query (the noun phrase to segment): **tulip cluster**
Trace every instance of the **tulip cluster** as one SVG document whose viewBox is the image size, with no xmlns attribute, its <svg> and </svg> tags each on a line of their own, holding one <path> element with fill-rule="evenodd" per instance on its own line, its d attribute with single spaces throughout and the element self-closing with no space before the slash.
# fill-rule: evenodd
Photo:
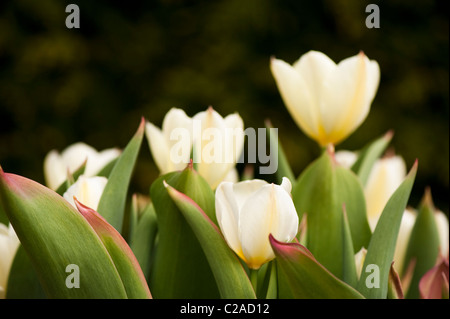
<svg viewBox="0 0 450 319">
<path fill-rule="evenodd" d="M 243 120 L 237 112 L 224 117 L 211 107 L 190 117 L 181 109 L 173 108 L 168 111 L 160 128 L 143 117 L 135 134 L 123 149 L 114 148 L 98 151 L 80 141 L 60 152 L 52 149 L 44 160 L 45 185 L 21 176 L 5 172 L 0 166 L 0 298 L 337 298 L 448 298 L 449 225 L 447 216 L 434 206 L 430 189 L 426 190 L 418 208 L 408 205 L 418 166 L 417 160 L 407 173 L 406 161 L 387 147 L 394 136 L 391 131 L 355 151 L 334 149 L 361 125 L 368 115 L 380 81 L 379 65 L 362 52 L 337 64 L 321 52 L 310 51 L 292 65 L 273 57 L 270 62 L 270 68 L 284 104 L 301 131 L 317 142 L 322 154 L 295 176 L 275 133 L 270 129 L 265 137 L 276 146 L 276 154 L 271 154 L 278 167 L 275 173 L 254 177 L 248 164 L 241 175 L 236 167 L 244 152 L 245 133 Z M 150 181 L 148 194 L 129 194 L 129 187 L 144 138 L 148 144 L 160 177 Z"/>
</svg>

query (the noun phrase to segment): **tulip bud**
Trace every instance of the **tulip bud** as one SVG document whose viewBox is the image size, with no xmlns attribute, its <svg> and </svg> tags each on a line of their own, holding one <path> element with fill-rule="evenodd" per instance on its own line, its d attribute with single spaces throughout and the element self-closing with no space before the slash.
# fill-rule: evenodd
<svg viewBox="0 0 450 319">
<path fill-rule="evenodd" d="M 200 112 L 190 119 L 183 110 L 172 108 L 163 119 L 162 130 L 150 123 L 146 124 L 146 134 L 152 154 L 161 174 L 184 169 L 189 163 L 192 157 L 196 169 L 214 190 L 221 181 L 230 177 L 243 148 L 244 142 L 243 122 L 240 116 L 236 114 L 231 114 L 224 118 L 210 107 L 207 111 Z"/>
<path fill-rule="evenodd" d="M 11 266 L 14 259 L 15 254 L 20 243 L 14 230 L 10 224 L 8 227 L 1 223 L 0 224 L 0 299 L 5 298 L 6 292 L 7 283 Z"/>
<path fill-rule="evenodd" d="M 337 64 L 324 54 L 316 51 L 310 51 L 302 56 L 298 61 L 291 65 L 281 60 L 273 58 L 271 62 L 271 70 L 285 105 L 298 126 L 310 137 L 318 142 L 322 147 L 330 143 L 336 144 L 342 141 L 361 125 L 367 116 L 378 87 L 380 74 L 377 62 L 369 59 L 361 52 L 357 55 L 346 59 Z"/>
<path fill-rule="evenodd" d="M 75 207 L 77 207 L 74 201 L 74 197 L 81 203 L 86 206 L 94 210 L 97 210 L 99 202 L 103 192 L 108 180 L 104 177 L 95 176 L 93 177 L 88 177 L 81 175 L 74 184 L 71 185 L 63 195 L 64 198 Z"/>
<path fill-rule="evenodd" d="M 90 146 L 82 142 L 78 142 L 68 147 L 60 154 L 55 150 L 50 151 L 47 155 L 44 161 L 44 173 L 47 186 L 55 191 L 67 178 L 68 172 L 71 174 L 75 172 L 86 160 L 86 166 L 84 171 L 84 175 L 89 177 L 94 176 L 105 166 L 120 155 L 120 150 L 115 148 L 107 149 L 99 152 Z"/>
<path fill-rule="evenodd" d="M 275 257 L 268 238 L 270 234 L 279 241 L 289 242 L 297 235 L 299 220 L 291 196 L 291 182 L 284 177 L 281 185 L 274 185 L 258 179 L 236 183 L 222 182 L 216 190 L 216 215 L 221 230 L 230 248 L 253 269 L 257 269 L 262 265 Z"/>
</svg>

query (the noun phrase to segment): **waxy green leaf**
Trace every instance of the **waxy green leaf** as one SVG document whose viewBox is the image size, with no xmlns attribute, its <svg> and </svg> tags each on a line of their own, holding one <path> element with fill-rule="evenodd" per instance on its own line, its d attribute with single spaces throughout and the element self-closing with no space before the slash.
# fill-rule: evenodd
<svg viewBox="0 0 450 319">
<path fill-rule="evenodd" d="M 413 259 L 415 263 L 414 270 L 410 285 L 406 295 L 408 299 L 416 299 L 420 297 L 419 288 L 419 283 L 421 279 L 427 271 L 434 267 L 439 255 L 439 249 L 440 243 L 436 221 L 434 215 L 436 210 L 433 203 L 431 195 L 431 191 L 427 189 L 421 202 L 415 222 L 410 237 L 405 257 L 405 265 L 408 265 Z"/>
<path fill-rule="evenodd" d="M 416 161 L 412 168 L 403 182 L 389 199 L 379 219 L 370 241 L 364 263 L 361 275 L 357 288 L 365 297 L 372 299 L 383 299 L 387 297 L 389 273 L 394 254 L 398 233 L 402 217 L 407 204 L 416 175 L 418 162 Z M 371 272 L 365 272 L 369 264 L 379 269 L 379 288 L 368 286 L 366 282 L 367 277 L 371 275 Z"/>
<path fill-rule="evenodd" d="M 196 236 L 184 217 L 169 195 L 163 183 L 165 181 L 194 200 L 210 218 L 215 215 L 214 194 L 207 182 L 196 172 L 190 164 L 184 171 L 165 174 L 154 181 L 150 189 L 150 196 L 153 203 L 157 218 L 158 236 L 157 242 L 150 271 L 149 284 L 154 298 L 219 298 L 220 296 L 214 277 L 202 248 Z"/>
<path fill-rule="evenodd" d="M 276 257 L 279 283 L 279 298 L 323 299 L 363 299 L 362 295 L 349 285 L 337 278 L 315 259 L 313 255 L 303 246 L 296 243 L 283 243 L 278 241 L 270 235 L 270 242 Z"/>
<path fill-rule="evenodd" d="M 358 157 L 356 161 L 353 165 L 351 169 L 357 174 L 362 184 L 365 185 L 373 166 L 376 161 L 382 154 L 385 150 L 392 139 L 393 135 L 393 131 L 389 131 L 384 135 L 369 144 L 360 151 Z"/>
<path fill-rule="evenodd" d="M 189 197 L 166 184 L 168 193 L 182 213 L 188 223 L 192 229 L 205 253 L 217 283 L 221 298 L 229 299 L 232 298 L 256 298 L 250 281 L 243 267 L 238 258 L 229 247 L 218 228 L 201 208 Z"/>
<path fill-rule="evenodd" d="M 152 297 L 148 287 L 143 273 L 138 262 L 129 246 L 117 230 L 109 224 L 108 224 L 104 218 L 95 211 L 79 202 L 75 198 L 75 203 L 79 211 L 89 223 L 97 234 L 111 257 L 124 285 L 128 298 L 137 299 L 147 299 Z"/>
<path fill-rule="evenodd" d="M 46 295 L 51 298 L 126 298 L 127 294 L 119 274 L 108 252 L 96 233 L 82 215 L 63 198 L 51 190 L 31 180 L 17 175 L 5 173 L 0 168 L 0 202 L 19 238 L 35 269 Z M 71 273 L 66 271 L 66 266 L 75 265 L 79 270 L 79 288 L 69 288 L 66 282 Z"/>
<path fill-rule="evenodd" d="M 143 117 L 137 131 L 115 163 L 108 177 L 108 181 L 105 187 L 97 209 L 98 213 L 104 217 L 108 223 L 112 225 L 117 231 L 122 232 L 122 228 L 125 211 L 126 200 L 130 181 L 143 139 L 145 126 L 145 120 Z"/>
<path fill-rule="evenodd" d="M 334 150 L 329 148 L 301 174 L 292 191 L 293 200 L 300 220 L 305 212 L 307 216 L 307 228 L 306 243 L 308 248 L 319 262 L 339 278 L 344 279 L 344 255 L 343 251 L 344 247 L 342 227 L 342 208 L 345 204 L 354 252 L 359 251 L 363 246 L 367 247 L 371 234 L 370 228 L 367 220 L 365 198 L 361 184 L 355 174 L 349 170 L 338 165 L 334 159 Z"/>
</svg>

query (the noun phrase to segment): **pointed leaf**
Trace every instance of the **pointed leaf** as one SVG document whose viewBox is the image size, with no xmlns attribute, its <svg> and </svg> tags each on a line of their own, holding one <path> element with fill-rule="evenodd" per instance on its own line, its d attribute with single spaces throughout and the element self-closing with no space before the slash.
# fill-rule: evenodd
<svg viewBox="0 0 450 319">
<path fill-rule="evenodd" d="M 404 295 L 400 278 L 398 274 L 393 266 L 394 262 L 391 265 L 391 266 L 389 274 L 388 291 L 388 298 L 391 299 L 404 299 Z"/>
<path fill-rule="evenodd" d="M 339 278 L 343 279 L 343 256 L 342 215 L 342 205 L 345 203 L 354 251 L 359 251 L 363 246 L 367 247 L 371 234 L 370 228 L 367 220 L 365 199 L 361 184 L 354 173 L 336 164 L 333 149 L 328 149 L 302 173 L 292 191 L 292 196 L 300 219 L 305 212 L 307 216 L 307 237 L 306 241 L 308 249 L 312 252 L 319 262 Z"/>
<path fill-rule="evenodd" d="M 5 173 L 0 169 L 0 202 L 16 232 L 38 275 L 39 279 L 46 294 L 50 298 L 127 298 L 126 292 L 116 268 L 109 254 L 93 229 L 80 213 L 58 194 L 47 188 L 33 181 L 17 175 Z M 80 271 L 79 288 L 68 288 L 65 281 L 69 275 L 66 271 L 67 265 L 76 265 Z"/>
<path fill-rule="evenodd" d="M 114 227 L 107 223 L 105 219 L 95 211 L 79 202 L 75 198 L 75 203 L 79 211 L 92 227 L 97 234 L 107 250 L 111 257 L 124 285 L 128 298 L 133 299 L 143 299 L 152 298 L 144 276 L 138 262 L 127 243 Z"/>
<path fill-rule="evenodd" d="M 276 240 L 270 234 L 270 241 L 274 252 L 276 256 L 278 275 L 284 285 L 280 290 L 280 298 L 325 299 L 360 299 L 364 297 L 353 288 L 333 275 L 315 259 L 311 253 L 306 248 L 299 244 L 295 243 L 283 243 Z"/>
<path fill-rule="evenodd" d="M 11 267 L 8 280 L 8 285 L 6 291 L 6 299 L 45 299 L 46 295 L 40 283 L 36 272 L 29 258 L 22 245 L 21 244 L 18 248 Z"/>
<path fill-rule="evenodd" d="M 150 272 L 149 283 L 153 298 L 219 298 L 219 292 L 211 269 L 201 246 L 196 236 L 178 208 L 170 197 L 163 183 L 164 180 L 175 188 L 191 197 L 209 216 L 214 215 L 214 193 L 205 180 L 190 165 L 183 171 L 170 173 L 162 176 L 153 182 L 150 191 L 151 198 L 155 209 L 158 225 L 158 237 Z"/>
<path fill-rule="evenodd" d="M 134 167 L 137 159 L 144 134 L 145 122 L 143 117 L 137 131 L 115 163 L 114 167 L 109 175 L 108 180 L 99 203 L 97 211 L 105 218 L 107 222 L 120 232 L 122 231 L 123 219 L 124 219 L 125 207 L 128 190 L 129 185 Z"/>
<path fill-rule="evenodd" d="M 402 216 L 407 204 L 417 171 L 417 160 L 403 182 L 390 198 L 381 215 L 370 241 L 367 252 L 360 279 L 357 287 L 360 292 L 368 298 L 383 299 L 387 297 L 389 271 L 392 263 L 399 229 Z M 372 273 L 364 271 L 368 265 L 375 265 L 378 267 L 380 276 L 379 281 L 380 285 L 379 288 L 366 286 L 366 279 Z"/>
<path fill-rule="evenodd" d="M 255 293 L 248 277 L 238 258 L 228 246 L 219 229 L 199 206 L 189 197 L 166 184 L 167 189 L 170 196 L 180 210 L 197 237 L 205 253 L 212 270 L 220 292 L 221 298 L 229 299 L 230 298 L 255 298 Z"/>
<path fill-rule="evenodd" d="M 393 135 L 392 131 L 386 132 L 386 134 L 372 142 L 361 150 L 359 154 L 358 158 L 351 168 L 358 176 L 362 184 L 365 185 L 366 183 L 372 168 L 377 159 L 381 156 L 392 139 Z"/>
<path fill-rule="evenodd" d="M 410 237 L 405 256 L 405 265 L 409 264 L 411 260 L 415 260 L 415 265 L 409 288 L 406 294 L 406 298 L 411 299 L 411 298 L 416 299 L 420 297 L 419 288 L 419 283 L 421 279 L 427 271 L 434 267 L 439 255 L 439 247 L 440 243 L 436 221 L 434 216 L 435 212 L 435 208 L 431 197 L 431 193 L 429 189 L 427 189 L 419 207 L 417 216 Z"/>
<path fill-rule="evenodd" d="M 342 225 L 343 247 L 343 281 L 353 287 L 356 287 L 358 281 L 354 254 L 355 256 L 351 235 L 350 228 L 346 211 L 344 204 L 343 211 Z"/>
<path fill-rule="evenodd" d="M 425 273 L 425 274 L 421 279 L 419 283 L 420 297 L 423 299 L 448 299 L 449 295 L 449 265 L 448 260 L 442 258 L 440 262 L 435 266 Z"/>
</svg>

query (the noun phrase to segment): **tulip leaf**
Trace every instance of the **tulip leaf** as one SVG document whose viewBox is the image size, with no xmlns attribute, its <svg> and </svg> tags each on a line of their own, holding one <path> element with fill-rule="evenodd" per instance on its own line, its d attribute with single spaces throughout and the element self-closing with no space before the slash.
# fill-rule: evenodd
<svg viewBox="0 0 450 319">
<path fill-rule="evenodd" d="M 356 287 L 357 281 L 358 283 L 355 261 L 353 245 L 351 235 L 349 223 L 348 218 L 345 207 L 344 205 L 343 210 L 342 226 L 343 246 L 343 280 L 352 287 Z"/>
<path fill-rule="evenodd" d="M 276 151 L 275 157 L 270 160 L 275 161 L 277 169 L 276 173 L 277 179 L 277 183 L 281 184 L 283 177 L 287 177 L 291 182 L 294 186 L 296 180 L 295 176 L 290 166 L 281 144 L 279 140 L 278 135 L 268 120 L 266 123 L 266 128 L 269 139 L 270 147 L 271 147 L 270 154 L 274 154 Z M 276 148 L 273 146 L 276 145 Z"/>
<path fill-rule="evenodd" d="M 302 245 L 295 243 L 283 243 L 276 240 L 270 234 L 270 242 L 276 257 L 279 283 L 279 298 L 320 299 L 362 299 L 363 297 L 358 291 L 336 277 L 317 261 L 309 251 Z"/>
<path fill-rule="evenodd" d="M 166 184 L 167 189 L 170 196 L 180 210 L 197 237 L 205 253 L 212 270 L 219 289 L 221 298 L 229 299 L 244 298 L 256 298 L 250 281 L 243 267 L 238 258 L 229 247 L 217 226 L 195 202 L 189 197 Z"/>
<path fill-rule="evenodd" d="M 180 172 L 173 172 L 162 176 L 155 180 L 150 189 L 150 196 L 153 203 L 157 219 L 158 237 L 150 270 L 149 285 L 154 298 L 174 298 L 178 299 L 219 298 L 219 292 L 214 277 L 202 248 L 196 236 L 178 208 L 170 197 L 163 183 L 165 181 L 194 200 L 208 216 L 214 216 L 214 193 L 206 181 L 196 172 L 190 164 L 186 169 Z"/>
<path fill-rule="evenodd" d="M 120 232 L 122 232 L 122 228 L 125 211 L 126 200 L 132 173 L 137 159 L 144 134 L 145 120 L 142 118 L 139 128 L 124 150 L 117 160 L 109 176 L 101 198 L 99 202 L 97 212 L 105 218 L 107 222 Z"/>
<path fill-rule="evenodd" d="M 351 168 L 358 176 L 362 184 L 365 185 L 374 164 L 384 151 L 392 139 L 393 133 L 391 130 L 384 135 L 369 144 L 360 151 L 358 158 Z"/>
<path fill-rule="evenodd" d="M 131 234 L 130 242 L 130 246 L 139 263 L 144 274 L 147 279 L 149 275 L 151 257 L 154 250 L 154 246 L 155 240 L 157 233 L 157 220 L 155 211 L 152 203 L 149 203 L 137 219 L 136 224 Z"/>
<path fill-rule="evenodd" d="M 433 203 L 430 190 L 427 189 L 419 207 L 418 212 L 410 237 L 405 257 L 405 265 L 409 264 L 413 259 L 415 261 L 415 265 L 413 275 L 406 296 L 409 299 L 416 299 L 420 297 L 419 288 L 419 283 L 424 274 L 429 270 L 434 267 L 439 255 L 439 247 L 440 243 L 437 226 L 434 215 L 436 210 Z"/>
<path fill-rule="evenodd" d="M 39 281 L 37 273 L 33 267 L 30 259 L 24 249 L 22 245 L 19 245 L 10 270 L 6 292 L 6 299 L 45 299 L 46 295 Z"/>
<path fill-rule="evenodd" d="M 108 252 L 93 229 L 81 214 L 63 198 L 56 193 L 40 184 L 28 179 L 17 175 L 5 173 L 0 168 L 0 202 L 16 232 L 19 239 L 30 259 L 46 294 L 50 298 L 127 298 L 126 292 L 118 272 Z M 68 284 L 67 279 L 79 278 L 79 289 Z"/>
<path fill-rule="evenodd" d="M 143 273 L 138 262 L 131 249 L 117 230 L 109 224 L 108 224 L 104 218 L 95 211 L 79 202 L 75 198 L 75 203 L 79 211 L 89 223 L 97 234 L 107 250 L 111 257 L 124 285 L 128 298 L 135 299 L 147 299 L 152 297 L 148 287 Z"/>
<path fill-rule="evenodd" d="M 406 178 L 390 198 L 382 212 L 370 241 L 361 274 L 357 289 L 366 297 L 372 299 L 382 299 L 387 298 L 389 274 L 394 254 L 398 234 L 402 217 L 408 201 L 415 178 L 417 170 L 417 161 L 416 161 Z M 378 270 L 379 278 L 372 277 L 375 273 L 374 269 Z M 372 279 L 380 284 L 368 284 Z"/>
<path fill-rule="evenodd" d="M 303 214 L 307 214 L 307 226 L 306 245 L 318 261 L 339 278 L 343 279 L 344 255 L 344 240 L 342 228 L 342 208 L 345 204 L 354 252 L 359 251 L 363 246 L 367 247 L 371 234 L 370 228 L 367 220 L 365 199 L 362 187 L 357 177 L 353 172 L 338 165 L 334 159 L 334 153 L 333 149 L 328 149 L 302 173 L 292 191 L 293 200 L 300 220 Z"/>
</svg>

